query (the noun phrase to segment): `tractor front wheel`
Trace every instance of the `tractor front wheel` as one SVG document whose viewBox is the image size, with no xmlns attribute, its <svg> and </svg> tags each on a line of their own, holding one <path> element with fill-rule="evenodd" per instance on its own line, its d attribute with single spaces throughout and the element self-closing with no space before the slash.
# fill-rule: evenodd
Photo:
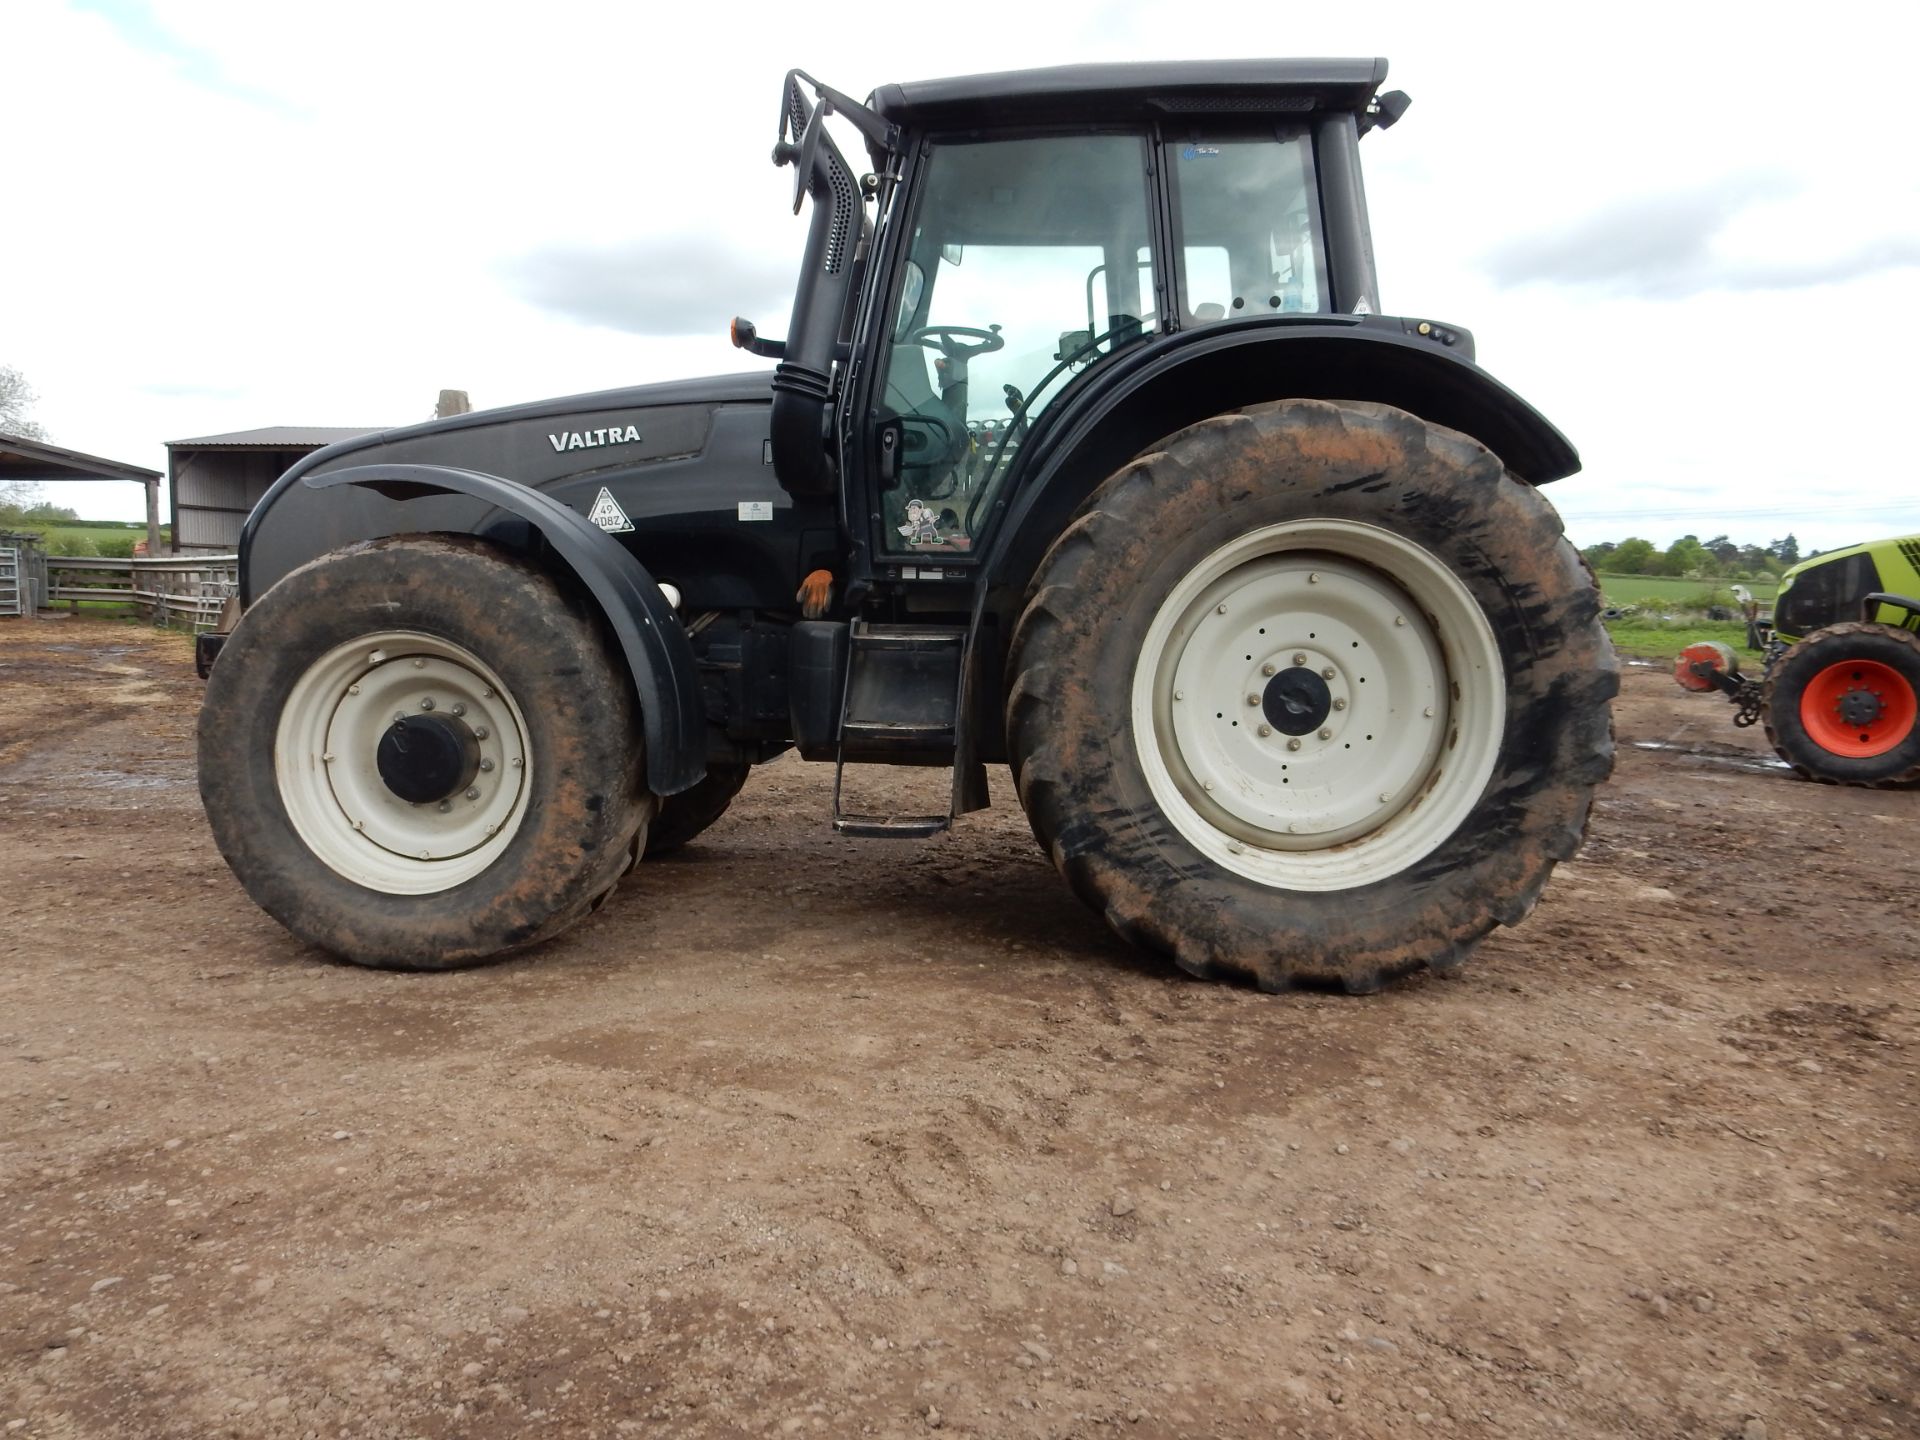
<svg viewBox="0 0 1920 1440">
<path fill-rule="evenodd" d="M 705 777 L 691 789 L 664 799 L 647 832 L 644 850 L 647 859 L 677 851 L 719 820 L 743 787 L 752 767 L 746 764 L 718 764 L 710 762 Z"/>
<path fill-rule="evenodd" d="M 199 723 L 199 790 L 218 847 L 252 899 L 295 935 L 353 963 L 383 968 L 442 969 L 538 944 L 598 907 L 639 849 L 655 802 L 646 790 L 634 695 L 597 626 L 546 576 L 475 540 L 400 536 L 324 555 L 286 576 L 245 613 L 210 676 Z"/>
<path fill-rule="evenodd" d="M 1870 786 L 1898 785 L 1920 780 L 1920 634 L 1877 623 L 1843 622 L 1815 632 L 1787 650 L 1769 671 L 1763 695 L 1763 720 L 1768 738 L 1779 755 L 1804 777 L 1825 783 Z"/>
</svg>

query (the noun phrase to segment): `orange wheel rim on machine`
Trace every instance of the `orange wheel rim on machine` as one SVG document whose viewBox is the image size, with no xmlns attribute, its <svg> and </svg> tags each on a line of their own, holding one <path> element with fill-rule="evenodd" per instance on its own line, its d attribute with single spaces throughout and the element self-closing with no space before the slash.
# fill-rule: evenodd
<svg viewBox="0 0 1920 1440">
<path fill-rule="evenodd" d="M 1812 677 L 1802 694 L 1799 716 L 1809 737 L 1829 753 L 1848 758 L 1871 758 L 1885 754 L 1903 743 L 1913 732 L 1920 703 L 1909 680 L 1894 668 L 1876 661 L 1858 660 L 1832 664 Z"/>
</svg>

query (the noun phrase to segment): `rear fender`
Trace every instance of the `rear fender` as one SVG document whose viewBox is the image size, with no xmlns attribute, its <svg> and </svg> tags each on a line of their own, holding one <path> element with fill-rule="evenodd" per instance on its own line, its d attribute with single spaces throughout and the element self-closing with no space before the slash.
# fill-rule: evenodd
<svg viewBox="0 0 1920 1440">
<path fill-rule="evenodd" d="M 706 724 L 691 644 L 670 603 L 641 563 L 586 518 L 540 492 L 498 477 L 465 469 L 419 464 L 375 464 L 304 476 L 300 482 L 315 491 L 348 484 L 373 490 L 390 500 L 405 501 L 435 494 L 458 494 L 480 500 L 531 525 L 592 598 L 616 638 L 639 699 L 650 790 L 662 796 L 684 792 L 705 777 L 707 747 Z"/>
<path fill-rule="evenodd" d="M 1206 326 L 1116 355 L 1082 377 L 1084 387 L 1044 415 L 1025 447 L 1024 468 L 986 551 L 967 642 L 957 776 L 972 759 L 1003 759 L 1000 711 L 1006 645 L 1031 580 L 1051 544 L 1095 488 L 1135 457 L 1189 424 L 1265 401 L 1300 398 L 1384 403 L 1468 435 L 1489 447 L 1519 478 L 1538 486 L 1578 471 L 1579 454 L 1560 432 L 1527 402 L 1445 341 L 1419 334 L 1416 322 L 1387 317 L 1325 316 L 1282 325 L 1265 322 Z"/>
</svg>

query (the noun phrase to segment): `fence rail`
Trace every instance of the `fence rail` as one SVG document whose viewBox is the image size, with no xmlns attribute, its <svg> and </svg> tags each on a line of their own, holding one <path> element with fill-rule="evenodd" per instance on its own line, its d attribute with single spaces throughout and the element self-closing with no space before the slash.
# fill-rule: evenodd
<svg viewBox="0 0 1920 1440">
<path fill-rule="evenodd" d="M 184 625 L 197 633 L 209 630 L 217 623 L 222 608 L 238 587 L 237 555 L 216 555 L 122 559 L 79 557 L 47 557 L 46 604 L 66 603 L 76 611 L 81 602 L 116 602 L 133 607 L 159 625 Z"/>
</svg>

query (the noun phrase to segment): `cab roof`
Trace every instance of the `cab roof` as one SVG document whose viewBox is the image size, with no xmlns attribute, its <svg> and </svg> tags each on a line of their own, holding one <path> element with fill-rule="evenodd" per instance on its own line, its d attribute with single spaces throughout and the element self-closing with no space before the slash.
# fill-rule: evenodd
<svg viewBox="0 0 1920 1440">
<path fill-rule="evenodd" d="M 887 121 L 915 129 L 963 127 L 1019 121 L 1104 118 L 1190 113 L 1287 114 L 1364 109 L 1386 78 L 1388 66 L 1385 58 L 1357 59 L 1298 58 L 1084 64 L 888 85 L 876 89 L 867 104 Z"/>
</svg>

